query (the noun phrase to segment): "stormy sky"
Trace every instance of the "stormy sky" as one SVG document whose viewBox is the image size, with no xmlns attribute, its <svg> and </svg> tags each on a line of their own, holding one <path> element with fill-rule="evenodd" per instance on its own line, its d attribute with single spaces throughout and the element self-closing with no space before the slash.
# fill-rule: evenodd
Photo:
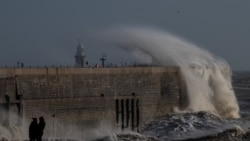
<svg viewBox="0 0 250 141">
<path fill-rule="evenodd" d="M 115 49 L 105 47 L 96 43 L 90 36 L 93 32 L 98 33 L 105 29 L 120 26 L 140 26 L 153 27 L 164 30 L 184 38 L 222 58 L 228 61 L 233 70 L 250 70 L 250 65 L 248 60 L 250 60 L 250 1 L 246 0 L 236 1 L 238 0 L 188 0 L 128 0 L 124 1 L 112 0 L 91 0 L 87 1 L 75 0 L 53 0 L 35 1 L 31 0 L 21 1 L 16 0 L 8 1 L 1 0 L 0 5 L 0 67 L 5 66 L 13 66 L 17 65 L 17 61 L 23 62 L 25 66 L 50 65 L 74 65 L 74 56 L 79 37 L 85 46 L 85 51 L 87 55 L 87 60 L 92 64 L 101 63 L 99 60 L 103 53 L 107 53 L 107 60 L 114 64 L 118 64 L 126 62 L 130 63 L 134 60 L 127 54 Z"/>
</svg>

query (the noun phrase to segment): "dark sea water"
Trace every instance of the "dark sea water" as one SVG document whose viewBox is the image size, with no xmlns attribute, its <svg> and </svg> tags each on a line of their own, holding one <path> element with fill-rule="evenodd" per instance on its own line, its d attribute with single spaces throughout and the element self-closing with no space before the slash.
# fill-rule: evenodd
<svg viewBox="0 0 250 141">
<path fill-rule="evenodd" d="M 207 112 L 187 113 L 181 113 L 177 114 L 169 115 L 161 119 L 154 121 L 150 121 L 145 127 L 141 134 L 123 134 L 117 135 L 116 140 L 122 140 L 120 141 L 131 140 L 165 140 L 189 140 L 220 141 L 250 141 L 250 136 L 249 132 L 250 128 L 250 72 L 233 72 L 233 89 L 237 98 L 240 109 L 241 118 L 237 119 L 227 119 L 213 115 Z"/>
</svg>

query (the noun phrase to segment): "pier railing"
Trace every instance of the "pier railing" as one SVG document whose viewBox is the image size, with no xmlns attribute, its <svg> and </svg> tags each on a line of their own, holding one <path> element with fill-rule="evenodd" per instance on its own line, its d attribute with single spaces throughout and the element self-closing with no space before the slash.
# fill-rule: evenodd
<svg viewBox="0 0 250 141">
<path fill-rule="evenodd" d="M 108 65 L 103 67 L 99 65 L 95 64 L 96 65 L 90 65 L 82 67 L 78 67 L 74 65 L 38 65 L 36 66 L 32 65 L 26 66 L 0 66 L 0 69 L 7 68 L 16 68 L 20 69 L 24 68 L 28 69 L 26 68 L 114 68 L 129 67 L 161 67 L 157 65 L 145 64 L 141 64 L 125 65 Z"/>
</svg>

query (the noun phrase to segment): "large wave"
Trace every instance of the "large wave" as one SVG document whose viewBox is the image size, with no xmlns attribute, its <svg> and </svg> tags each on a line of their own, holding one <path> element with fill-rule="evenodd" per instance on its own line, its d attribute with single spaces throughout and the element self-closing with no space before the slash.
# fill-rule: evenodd
<svg viewBox="0 0 250 141">
<path fill-rule="evenodd" d="M 186 89 L 187 100 L 185 99 L 187 104 L 183 110 L 192 112 L 203 111 L 207 111 L 222 117 L 231 118 L 239 118 L 239 107 L 231 83 L 231 71 L 227 62 L 203 49 L 189 42 L 170 34 L 170 33 L 150 28 L 132 27 L 122 27 L 106 30 L 99 35 L 98 38 L 101 43 L 111 46 L 119 47 L 128 52 L 134 54 L 138 59 L 146 56 L 151 58 L 151 62 L 156 65 L 165 66 L 179 66 L 181 70 L 183 79 Z"/>
</svg>

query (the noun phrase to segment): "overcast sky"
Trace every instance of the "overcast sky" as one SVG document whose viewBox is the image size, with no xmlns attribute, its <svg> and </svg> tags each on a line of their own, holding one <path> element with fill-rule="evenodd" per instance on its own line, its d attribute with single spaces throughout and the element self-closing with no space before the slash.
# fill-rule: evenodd
<svg viewBox="0 0 250 141">
<path fill-rule="evenodd" d="M 83 41 L 88 60 L 93 64 L 101 62 L 99 60 L 103 53 L 107 54 L 109 62 L 120 63 L 124 61 L 131 61 L 127 55 L 95 44 L 90 40 L 89 35 L 93 32 L 100 31 L 106 28 L 122 25 L 133 26 L 147 26 L 159 28 L 176 34 L 206 49 L 214 54 L 223 58 L 228 61 L 233 70 L 250 70 L 250 7 L 250 0 L 244 0 L 170 0 L 125 0 L 121 1 L 115 0 L 110 1 L 100 0 L 85 0 L 54 0 L 32 1 L 34 0 L 19 1 L 1 0 L 0 5 L 0 66 L 13 66 L 17 64 L 17 61 L 22 61 L 26 66 L 49 65 L 57 64 L 68 65 L 74 65 L 74 54 L 76 50 L 77 42 L 79 38 Z"/>
</svg>

